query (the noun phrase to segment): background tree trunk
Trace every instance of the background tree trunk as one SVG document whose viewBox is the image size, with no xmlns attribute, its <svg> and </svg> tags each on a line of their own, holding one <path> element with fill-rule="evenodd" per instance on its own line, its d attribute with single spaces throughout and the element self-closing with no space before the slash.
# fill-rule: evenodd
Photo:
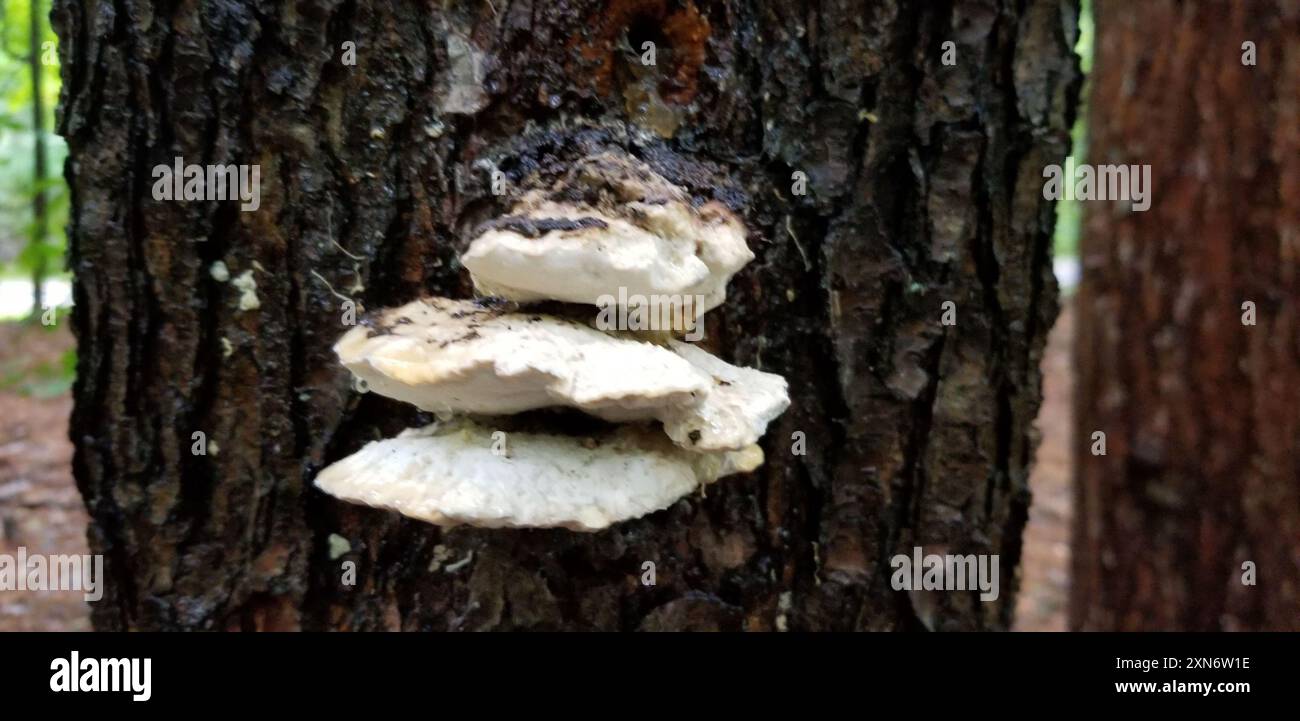
<svg viewBox="0 0 1300 721">
<path fill-rule="evenodd" d="M 98 628 L 364 629 L 1003 628 L 1008 624 L 1026 509 L 1032 425 L 1040 396 L 1038 358 L 1057 305 L 1048 249 L 1053 209 L 1042 198 L 1042 167 L 1065 157 L 1078 76 L 1073 54 L 1077 8 L 1056 0 L 897 3 L 622 0 L 530 2 L 210 2 L 154 5 L 62 0 L 54 12 L 65 60 L 62 128 L 71 149 L 66 172 L 74 198 L 70 232 L 80 357 L 73 428 L 76 479 L 93 516 L 92 549 L 108 554 L 111 594 L 93 610 Z M 709 315 L 709 343 L 733 360 L 787 376 L 794 405 L 767 433 L 768 462 L 758 474 L 726 480 L 666 511 L 601 532 L 441 530 L 396 514 L 339 503 L 310 487 L 317 470 L 370 440 L 420 422 L 408 405 L 354 392 L 329 347 L 344 330 L 337 290 L 376 310 L 431 292 L 467 298 L 470 285 L 456 262 L 465 227 L 501 209 L 489 190 L 489 160 L 513 179 L 578 147 L 625 146 L 700 197 L 715 197 L 744 212 L 757 258 L 733 283 L 728 305 Z M 981 605 L 975 592 L 912 596 L 889 589 L 889 556 L 912 549 L 1001 554 L 1001 598 Z M 188 162 L 261 164 L 261 209 L 241 214 L 235 203 L 154 202 L 150 168 L 179 156 Z M 260 308 L 240 312 L 237 291 L 208 273 L 218 259 L 235 275 L 253 269 Z M 638 57 L 644 41 L 656 42 L 658 61 L 647 78 Z M 219 449 L 191 456 L 192 433 L 202 431 Z M 652 129 L 667 141 L 624 132 L 619 120 Z M 808 195 L 791 194 L 793 171 L 808 174 Z M 957 326 L 941 326 L 942 302 L 956 303 Z M 956 66 L 940 63 L 945 40 L 956 42 Z M 806 433 L 807 455 L 791 454 L 794 432 Z M 357 564 L 356 586 L 340 583 L 346 561 Z M 642 586 L 643 563 L 655 563 L 656 586 Z M 356 43 L 356 66 L 340 62 L 347 41 Z"/>
<path fill-rule="evenodd" d="M 1097 3 L 1097 50 L 1091 107 L 1090 163 L 1151 164 L 1152 206 L 1139 214 L 1110 203 L 1087 203 L 1078 323 L 1077 459 L 1072 627 L 1088 629 L 1300 629 L 1300 594 L 1300 283 L 1300 154 L 1300 46 L 1300 3 L 1288 0 L 1246 3 L 1106 2 Z M 1093 432 L 1106 433 L 1106 456 L 1091 454 Z M 1257 66 L 1242 65 L 1245 41 L 1256 44 Z M 1255 564 L 1258 585 L 1243 585 L 1243 562 Z M 1246 301 L 1257 309 L 1257 325 L 1242 324 Z"/>
<path fill-rule="evenodd" d="M 43 93 L 41 12 L 43 7 L 41 0 L 31 0 L 29 8 L 29 39 L 28 58 L 32 98 L 33 180 L 34 190 L 32 200 L 32 229 L 27 241 L 37 251 L 31 272 L 33 286 L 30 319 L 34 322 L 40 320 L 44 307 L 44 284 L 47 273 L 48 216 L 46 191 L 47 173 L 45 139 L 47 128 Z"/>
</svg>

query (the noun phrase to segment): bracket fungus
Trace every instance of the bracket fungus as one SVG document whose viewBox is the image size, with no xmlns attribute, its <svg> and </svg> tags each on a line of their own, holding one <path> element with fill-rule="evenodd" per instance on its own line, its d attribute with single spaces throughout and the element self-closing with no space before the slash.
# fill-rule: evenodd
<svg viewBox="0 0 1300 721">
<path fill-rule="evenodd" d="M 572 406 L 613 421 L 653 417 L 642 409 L 691 403 L 709 387 L 710 379 L 682 357 L 665 348 L 627 338 L 616 337 L 576 322 L 548 315 L 509 312 L 504 305 L 428 297 L 379 314 L 376 319 L 347 332 L 334 347 L 341 362 L 374 391 L 434 413 L 512 414 L 545 407 Z"/>
<path fill-rule="evenodd" d="M 638 425 L 619 426 L 604 434 L 582 438 L 545 433 L 511 432 L 509 458 L 493 451 L 493 427 L 460 418 L 402 432 L 395 438 L 371 442 L 356 453 L 322 470 L 315 483 L 323 490 L 344 500 L 391 509 L 410 517 L 445 526 L 468 524 L 480 527 L 557 527 L 588 531 L 663 509 L 701 486 L 728 474 L 751 471 L 762 463 L 763 455 L 757 444 L 726 452 L 698 453 L 676 446 L 660 432 Z"/>
<path fill-rule="evenodd" d="M 757 440 L 789 404 L 786 381 L 780 375 L 734 366 L 693 345 L 667 335 L 607 331 L 593 326 L 589 307 L 614 294 L 699 294 L 706 310 L 723 301 L 727 281 L 751 258 L 741 221 L 718 203 L 693 204 L 687 193 L 632 157 L 606 152 L 581 159 L 550 189 L 530 189 L 508 215 L 484 225 L 462 258 L 479 292 L 498 296 L 469 301 L 429 297 L 377 313 L 345 334 L 334 346 L 341 363 L 376 392 L 437 414 L 438 422 L 366 446 L 318 473 L 316 486 L 343 500 L 384 508 L 443 526 L 554 527 L 591 531 L 659 510 L 722 476 L 752 471 L 764 461 Z M 519 426 L 517 414 L 545 408 L 569 408 L 613 424 L 585 434 L 527 427 L 509 432 L 509 453 L 497 447 L 499 428 Z M 526 306 L 539 301 L 580 304 L 557 314 Z"/>
<path fill-rule="evenodd" d="M 695 208 L 686 192 L 668 181 L 639 160 L 605 153 L 582 159 L 553 187 L 529 189 L 508 214 L 481 225 L 462 260 L 479 292 L 521 302 L 551 300 L 599 306 L 616 289 L 624 289 L 624 296 L 699 298 L 695 311 L 702 313 L 723 303 L 728 280 L 754 257 L 745 242 L 745 227 L 729 209 L 714 200 Z"/>
</svg>

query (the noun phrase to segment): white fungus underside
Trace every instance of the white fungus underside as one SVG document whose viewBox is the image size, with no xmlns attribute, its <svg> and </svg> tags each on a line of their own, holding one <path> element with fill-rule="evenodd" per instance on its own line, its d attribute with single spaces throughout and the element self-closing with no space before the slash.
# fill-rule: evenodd
<svg viewBox="0 0 1300 721">
<path fill-rule="evenodd" d="M 493 428 L 463 419 L 404 432 L 395 438 L 372 443 L 321 471 L 314 482 L 324 491 L 343 500 L 393 510 L 407 516 L 443 526 L 466 524 L 482 527 L 557 527 L 590 531 L 666 508 L 698 487 L 725 475 L 750 471 L 762 464 L 762 452 L 756 445 L 731 453 L 694 453 L 669 444 L 659 433 L 639 426 L 625 426 L 603 437 L 590 449 L 581 438 L 513 431 L 506 436 L 507 456 L 493 453 Z"/>
</svg>

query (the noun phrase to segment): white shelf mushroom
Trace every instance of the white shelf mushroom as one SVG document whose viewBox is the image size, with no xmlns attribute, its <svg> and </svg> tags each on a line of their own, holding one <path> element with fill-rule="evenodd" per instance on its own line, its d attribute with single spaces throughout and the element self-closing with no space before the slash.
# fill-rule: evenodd
<svg viewBox="0 0 1300 721">
<path fill-rule="evenodd" d="M 336 497 L 353 502 L 395 510 L 407 516 L 445 526 L 467 524 L 482 527 L 559 527 L 590 532 L 665 508 L 697 488 L 726 475 L 750 471 L 762 464 L 763 454 L 756 444 L 735 452 L 693 453 L 670 443 L 660 432 L 640 426 L 622 426 L 602 436 L 583 438 L 550 434 L 515 432 L 509 433 L 509 456 L 493 453 L 493 428 L 459 418 L 451 422 L 405 431 L 395 438 L 369 443 L 356 453 L 322 470 L 315 485 Z"/>
<path fill-rule="evenodd" d="M 764 460 L 757 443 L 770 423 L 789 406 L 786 381 L 778 375 L 731 365 L 695 346 L 669 338 L 658 344 L 627 333 L 607 333 L 575 320 L 519 309 L 499 299 L 478 301 L 426 298 L 383 312 L 343 336 L 334 347 L 341 362 L 376 392 L 438 414 L 441 422 L 366 446 L 318 473 L 316 486 L 343 500 L 391 509 L 434 524 L 491 527 L 557 527 L 591 531 L 659 510 L 719 477 L 755 470 Z M 728 281 L 753 255 L 745 244 L 745 228 L 729 210 L 714 202 L 695 207 L 685 192 L 630 156 L 605 153 L 579 161 L 555 187 L 529 190 L 509 214 L 486 225 L 462 258 L 478 290 L 522 304 L 542 300 L 606 306 L 609 297 L 678 299 L 670 332 L 695 329 L 696 315 L 723 302 Z M 587 437 L 534 431 L 510 432 L 510 453 L 497 452 L 491 421 L 456 418 L 457 414 L 510 415 L 545 407 L 570 407 L 621 425 Z M 643 422 L 661 422 L 662 433 Z"/>
<path fill-rule="evenodd" d="M 672 341 L 666 347 L 601 332 L 580 323 L 543 314 L 509 312 L 501 305 L 430 297 L 381 313 L 374 321 L 349 331 L 334 347 L 342 363 L 378 393 L 444 416 L 455 414 L 511 414 L 547 407 L 572 407 L 609 421 L 661 420 L 668 435 L 681 446 L 698 450 L 738 450 L 758 441 L 769 423 L 789 406 L 785 380 L 777 375 L 734 366 L 690 344 Z"/>
<path fill-rule="evenodd" d="M 485 225 L 461 258 L 479 292 L 521 302 L 551 300 L 604 306 L 602 299 L 617 297 L 621 288 L 625 297 L 676 296 L 698 314 L 722 304 L 729 279 L 754 257 L 745 242 L 745 227 L 727 208 L 713 201 L 695 209 L 684 192 L 635 159 L 604 154 L 583 160 L 556 187 L 529 191 L 510 213 Z"/>
<path fill-rule="evenodd" d="M 665 431 L 672 440 L 682 446 L 704 451 L 735 449 L 757 442 L 765 432 L 768 424 L 786 410 L 790 404 L 786 380 L 778 375 L 732 365 L 695 346 L 677 341 L 669 341 L 671 350 L 711 377 L 712 385 L 699 401 L 691 405 L 666 408 L 655 417 L 663 422 Z"/>
<path fill-rule="evenodd" d="M 334 347 L 341 362 L 376 392 L 436 413 L 512 414 L 543 407 L 572 406 L 613 421 L 652 418 L 644 409 L 690 404 L 711 385 L 710 377 L 670 350 L 634 339 L 612 336 L 576 322 L 548 315 L 508 312 L 502 305 L 429 297 L 380 313 L 372 323 L 351 329 Z"/>
</svg>

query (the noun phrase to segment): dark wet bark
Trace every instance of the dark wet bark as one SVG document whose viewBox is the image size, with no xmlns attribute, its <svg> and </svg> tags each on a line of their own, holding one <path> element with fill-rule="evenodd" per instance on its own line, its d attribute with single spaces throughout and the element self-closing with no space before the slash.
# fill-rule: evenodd
<svg viewBox="0 0 1300 721">
<path fill-rule="evenodd" d="M 93 615 L 99 628 L 774 629 L 1004 628 L 1009 622 L 1039 390 L 1038 359 L 1057 304 L 1048 251 L 1053 209 L 1041 199 L 1041 167 L 1064 158 L 1077 75 L 1072 54 L 1076 8 L 1054 0 L 905 3 L 793 2 L 470 2 L 217 2 L 156 5 L 126 1 L 55 3 L 66 77 L 61 125 L 70 146 L 72 268 L 77 272 L 75 323 L 81 349 L 73 430 L 76 478 L 94 518 L 91 540 L 116 581 Z M 394 514 L 340 503 L 310 487 L 315 471 L 372 439 L 418 421 L 404 404 L 353 392 L 329 347 L 343 330 L 338 291 L 377 309 L 430 292 L 466 297 L 471 289 L 456 260 L 464 232 L 503 210 L 489 189 L 491 162 L 512 178 L 586 147 L 625 146 L 701 198 L 716 198 L 743 212 L 758 259 L 733 282 L 729 304 L 709 315 L 709 343 L 732 360 L 788 376 L 794 405 L 768 432 L 761 472 L 724 481 L 666 511 L 593 535 L 556 531 L 441 530 Z M 915 545 L 954 553 L 1001 553 L 1001 598 L 980 605 L 971 591 L 926 598 L 890 590 L 888 558 Z M 241 214 L 234 203 L 154 202 L 149 169 L 180 154 L 189 162 L 261 164 L 262 208 Z M 254 268 L 260 309 L 239 311 L 239 292 L 208 274 L 217 259 L 237 275 Z M 618 44 L 657 43 L 658 64 L 649 75 Z M 218 442 L 217 454 L 191 456 L 193 431 Z M 808 196 L 791 195 L 792 171 L 808 174 Z M 957 43 L 958 65 L 941 65 L 942 41 Z M 329 535 L 346 538 L 351 551 L 331 560 Z M 957 326 L 941 326 L 942 302 L 956 303 Z M 339 63 L 343 42 L 356 42 L 356 67 Z M 641 586 L 643 562 L 656 563 L 656 586 Z M 346 561 L 356 563 L 357 585 L 339 583 Z M 791 454 L 794 432 L 806 433 L 807 455 Z M 652 129 L 649 135 L 623 132 L 622 121 Z"/>
<path fill-rule="evenodd" d="M 1074 628 L 1113 630 L 1300 629 L 1300 330 L 1300 246 L 1295 232 L 1300 225 L 1300 113 L 1296 89 L 1300 87 L 1300 5 L 1293 1 L 1240 3 L 1106 2 L 1097 3 L 1097 52 L 1091 104 L 1089 162 L 1151 164 L 1151 208 L 1133 214 L 1108 203 L 1087 203 L 1082 290 L 1078 299 L 1077 482 L 1071 623 Z M 1244 41 L 1256 43 L 1257 65 L 1242 65 Z M 1093 455 L 1093 432 L 1106 433 L 1106 455 Z M 1254 304 L 1256 325 L 1242 324 L 1247 301 Z M 1246 562 L 1254 564 L 1255 585 L 1243 584 Z"/>
</svg>

